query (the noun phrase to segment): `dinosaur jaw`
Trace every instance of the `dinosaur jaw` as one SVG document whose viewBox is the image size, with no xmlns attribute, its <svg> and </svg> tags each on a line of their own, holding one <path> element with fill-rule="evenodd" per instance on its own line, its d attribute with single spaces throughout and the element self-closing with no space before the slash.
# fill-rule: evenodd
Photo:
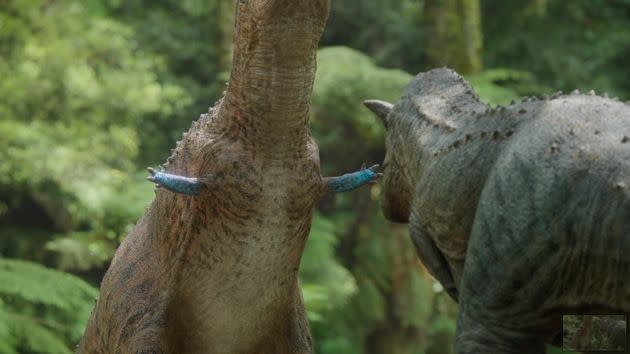
<svg viewBox="0 0 630 354">
<path fill-rule="evenodd" d="M 383 188 L 380 199 L 381 203 L 381 208 L 384 215 L 389 221 L 400 223 L 408 223 L 409 221 L 411 206 L 411 196 L 410 189 L 403 187 L 407 184 L 402 182 L 401 178 L 386 171 L 385 170 L 383 180 Z"/>
</svg>

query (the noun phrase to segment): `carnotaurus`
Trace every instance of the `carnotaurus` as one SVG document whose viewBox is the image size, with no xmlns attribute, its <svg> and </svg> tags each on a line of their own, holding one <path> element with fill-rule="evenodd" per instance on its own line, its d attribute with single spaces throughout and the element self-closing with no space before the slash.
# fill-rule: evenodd
<svg viewBox="0 0 630 354">
<path fill-rule="evenodd" d="M 202 115 L 178 144 L 168 161 L 165 172 L 152 171 L 150 179 L 162 186 L 148 210 L 118 249 L 101 285 L 101 293 L 78 348 L 80 353 L 311 353 L 312 343 L 298 281 L 298 266 L 310 227 L 313 205 L 325 192 L 350 190 L 378 177 L 371 169 L 333 179 L 321 178 L 317 146 L 307 130 L 309 105 L 315 70 L 316 49 L 329 9 L 329 0 L 239 0 L 231 81 L 223 99 L 207 114 Z"/>
<path fill-rule="evenodd" d="M 626 347 L 626 320 L 614 320 L 610 316 L 597 317 L 590 315 L 581 316 L 580 323 L 569 343 L 569 348 L 575 350 L 586 351 L 595 350 L 593 351 L 610 350 L 616 351 L 621 350 L 630 349 Z M 596 333 L 595 338 L 599 337 L 599 341 L 598 345 L 594 347 L 593 342 L 593 322 L 600 328 Z M 605 343 L 601 342 L 602 333 L 606 339 Z"/>
<path fill-rule="evenodd" d="M 458 353 L 544 353 L 544 342 L 556 341 L 561 333 L 561 313 L 630 312 L 630 105 L 591 93 L 558 94 L 540 99 L 529 98 L 506 107 L 492 108 L 480 102 L 470 85 L 451 69 L 437 69 L 418 75 L 409 85 L 396 105 L 372 100 L 364 103 L 384 120 L 387 128 L 382 200 L 383 213 L 392 221 L 409 222 L 411 236 L 419 257 L 460 307 L 457 324 L 456 347 Z"/>
<path fill-rule="evenodd" d="M 613 350 L 628 349 L 627 333 L 627 329 L 626 320 L 615 320 L 604 316 L 601 320 L 605 334 L 606 334 L 608 347 L 607 349 Z"/>
</svg>

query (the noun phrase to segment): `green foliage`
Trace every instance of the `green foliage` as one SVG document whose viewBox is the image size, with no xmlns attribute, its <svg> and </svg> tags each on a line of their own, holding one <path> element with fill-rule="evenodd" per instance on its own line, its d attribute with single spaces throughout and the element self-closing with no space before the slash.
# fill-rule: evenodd
<svg viewBox="0 0 630 354">
<path fill-rule="evenodd" d="M 576 88 L 586 91 L 592 89 L 599 91 L 608 91 L 623 98 L 630 98 L 630 83 L 627 79 L 630 73 L 630 68 L 626 65 L 630 50 L 627 44 L 630 40 L 630 4 L 626 1 L 578 0 L 568 3 L 560 1 L 538 1 L 515 2 L 496 0 L 482 1 L 484 14 L 489 14 L 484 19 L 484 31 L 487 47 L 484 53 L 487 67 L 498 67 L 505 66 L 530 72 L 541 82 L 556 89 L 570 91 Z M 533 11 L 532 5 L 537 3 L 538 10 Z"/>
<path fill-rule="evenodd" d="M 380 66 L 400 68 L 416 73 L 422 66 L 422 59 L 424 55 L 422 24 L 423 2 L 415 0 L 382 0 L 380 1 L 332 1 L 330 16 L 320 44 L 324 47 L 344 45 L 367 54 Z"/>
<path fill-rule="evenodd" d="M 86 231 L 88 232 L 72 232 L 63 236 L 57 237 L 45 243 L 45 250 L 53 255 L 53 262 L 58 269 L 69 271 L 87 271 L 96 267 L 102 267 L 108 263 L 115 251 L 113 244 L 96 232 Z"/>
<path fill-rule="evenodd" d="M 421 267 L 405 226 L 396 226 L 386 223 L 376 207 L 372 212 L 369 221 L 357 231 L 359 239 L 355 249 L 358 263 L 352 268 L 358 279 L 363 281 L 359 283 L 366 288 L 372 287 L 364 301 L 357 301 L 356 315 L 368 316 L 364 320 L 382 321 L 386 315 L 387 322 L 392 320 L 390 311 L 395 311 L 394 322 L 404 327 L 417 328 L 423 328 L 428 325 L 434 294 L 431 287 L 431 279 Z M 386 304 L 376 311 L 370 306 L 379 302 Z"/>
<path fill-rule="evenodd" d="M 412 76 L 400 70 L 378 68 L 368 56 L 346 47 L 328 47 L 320 50 L 318 54 L 318 70 L 316 76 L 313 97 L 312 131 L 319 141 L 324 172 L 329 173 L 338 172 L 342 166 L 334 166 L 335 162 L 342 162 L 332 156 L 341 153 L 346 157 L 342 160 L 345 165 L 358 167 L 373 150 L 381 150 L 384 137 L 384 128 L 381 121 L 361 104 L 363 100 L 373 98 L 395 101 Z M 361 144 L 356 144 L 358 139 Z"/>
<path fill-rule="evenodd" d="M 134 39 L 139 46 L 163 57 L 166 70 L 156 72 L 157 80 L 171 86 L 184 88 L 186 95 L 178 98 L 177 105 L 168 111 L 158 112 L 145 116 L 140 123 L 138 132 L 140 140 L 140 160 L 147 164 L 160 163 L 166 157 L 165 149 L 173 146 L 184 130 L 189 128 L 191 120 L 195 119 L 219 98 L 229 75 L 227 65 L 230 61 L 231 43 L 232 20 L 223 20 L 233 18 L 234 9 L 233 5 L 226 6 L 222 1 L 236 3 L 232 0 L 164 0 L 160 1 L 144 0 L 100 0 L 109 15 L 129 25 L 135 31 Z"/>
<path fill-rule="evenodd" d="M 531 74 L 527 72 L 517 70 L 500 68 L 486 70 L 476 74 L 465 76 L 479 95 L 481 100 L 493 104 L 506 104 L 524 94 L 530 94 L 549 93 L 551 89 L 535 83 Z"/>
<path fill-rule="evenodd" d="M 432 323 L 429 329 L 429 335 L 434 335 L 441 332 L 445 332 L 451 335 L 455 335 L 455 324 L 452 319 L 445 316 L 438 316 Z"/>
<path fill-rule="evenodd" d="M 4 353 L 13 353 L 24 352 L 57 354 L 71 352 L 70 348 L 79 341 L 92 307 L 94 298 L 98 295 L 98 291 L 80 279 L 65 273 L 45 268 L 37 264 L 19 260 L 0 258 L 0 351 Z"/>
<path fill-rule="evenodd" d="M 0 38 L 4 38 L 2 50 L 8 54 L 0 58 L 0 88 L 0 159 L 0 199 L 7 207 L 4 217 L 0 213 L 0 223 L 10 223 L 16 214 L 8 213 L 8 209 L 17 210 L 27 201 L 35 201 L 52 224 L 55 231 L 65 233 L 75 230 L 91 230 L 94 238 L 114 240 L 125 232 L 132 221 L 139 216 L 150 197 L 150 186 L 140 182 L 134 161 L 138 154 L 139 146 L 137 127 L 145 116 L 174 110 L 184 98 L 182 89 L 176 86 L 159 84 L 155 75 L 163 66 L 160 59 L 135 48 L 132 31 L 126 26 L 106 18 L 91 18 L 79 2 L 63 1 L 45 5 L 43 1 L 10 1 L 3 5 L 20 14 L 13 22 L 14 26 L 0 28 Z"/>
<path fill-rule="evenodd" d="M 355 280 L 348 270 L 341 265 L 335 258 L 334 251 L 338 241 L 334 224 L 317 213 L 314 216 L 310 235 L 302 259 L 300 270 L 300 276 L 304 298 L 310 321 L 322 321 L 325 314 L 341 309 L 346 303 L 349 297 L 355 293 L 357 289 Z"/>
</svg>

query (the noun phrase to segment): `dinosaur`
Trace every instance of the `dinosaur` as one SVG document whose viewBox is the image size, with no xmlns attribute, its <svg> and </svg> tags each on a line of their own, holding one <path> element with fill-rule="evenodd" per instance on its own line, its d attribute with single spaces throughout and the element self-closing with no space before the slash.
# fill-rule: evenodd
<svg viewBox="0 0 630 354">
<path fill-rule="evenodd" d="M 593 349 L 592 346 L 592 335 L 591 337 L 592 329 L 592 325 L 593 315 L 585 315 L 582 319 L 579 326 L 576 331 L 570 343 L 570 348 L 577 350 L 586 351 Z"/>
<path fill-rule="evenodd" d="M 470 84 L 454 71 L 442 67 L 417 75 L 406 88 L 396 105 L 378 100 L 369 100 L 363 103 L 384 121 L 386 131 L 381 200 L 382 211 L 388 220 L 409 224 L 410 236 L 420 259 L 453 300 L 459 303 L 455 346 L 457 353 L 544 353 L 546 342 L 557 344 L 562 332 L 561 314 L 629 313 L 630 309 L 630 104 L 589 93 L 555 94 L 539 98 L 527 98 L 509 105 L 492 107 L 482 103 Z"/>
<path fill-rule="evenodd" d="M 625 320 L 616 320 L 606 317 L 600 318 L 607 338 L 608 350 L 627 350 L 627 328 Z"/>
<path fill-rule="evenodd" d="M 611 350 L 615 351 L 620 350 L 626 350 L 626 324 L 625 320 L 617 320 L 613 319 L 608 316 L 596 317 L 589 314 L 584 316 L 579 316 L 581 320 L 579 325 L 572 337 L 569 344 L 570 349 L 590 352 L 591 351 Z M 593 338 L 591 333 L 596 333 L 594 337 L 599 341 L 599 345 L 595 346 L 592 342 Z M 597 331 L 593 331 L 593 324 L 596 324 Z M 606 338 L 606 342 L 602 342 L 602 335 Z"/>
<path fill-rule="evenodd" d="M 230 81 L 223 98 L 197 120 L 179 142 L 161 170 L 150 168 L 149 180 L 158 186 L 155 198 L 142 217 L 120 245 L 101 284 L 101 292 L 78 347 L 77 353 L 312 353 L 312 340 L 298 281 L 299 264 L 310 228 L 314 203 L 326 193 L 352 190 L 377 179 L 376 166 L 338 177 L 322 178 L 317 146 L 308 129 L 308 115 L 316 64 L 316 50 L 329 10 L 329 0 L 238 0 L 233 62 Z"/>
</svg>

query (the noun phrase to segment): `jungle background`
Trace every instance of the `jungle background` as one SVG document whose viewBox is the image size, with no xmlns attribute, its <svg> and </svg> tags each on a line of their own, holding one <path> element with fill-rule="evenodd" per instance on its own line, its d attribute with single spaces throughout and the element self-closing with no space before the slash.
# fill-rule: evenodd
<svg viewBox="0 0 630 354">
<path fill-rule="evenodd" d="M 69 353 L 78 341 L 98 293 L 99 283 L 116 248 L 153 198 L 153 185 L 145 180 L 145 167 L 161 165 L 182 133 L 221 96 L 229 72 L 234 14 L 234 0 L 1 0 L 0 5 L 0 353 Z M 311 112 L 311 130 L 319 144 L 324 175 L 335 175 L 384 159 L 384 131 L 380 122 L 360 104 L 370 97 L 396 101 L 402 89 L 416 73 L 446 64 L 464 74 L 485 101 L 498 105 L 526 96 L 592 89 L 630 100 L 630 0 L 379 0 L 334 0 L 321 46 Z M 419 264 L 405 226 L 384 221 L 378 202 L 379 185 L 349 193 L 332 196 L 319 203 L 301 267 L 301 282 L 318 353 L 351 353 L 434 354 L 451 352 L 457 307 Z"/>
</svg>

